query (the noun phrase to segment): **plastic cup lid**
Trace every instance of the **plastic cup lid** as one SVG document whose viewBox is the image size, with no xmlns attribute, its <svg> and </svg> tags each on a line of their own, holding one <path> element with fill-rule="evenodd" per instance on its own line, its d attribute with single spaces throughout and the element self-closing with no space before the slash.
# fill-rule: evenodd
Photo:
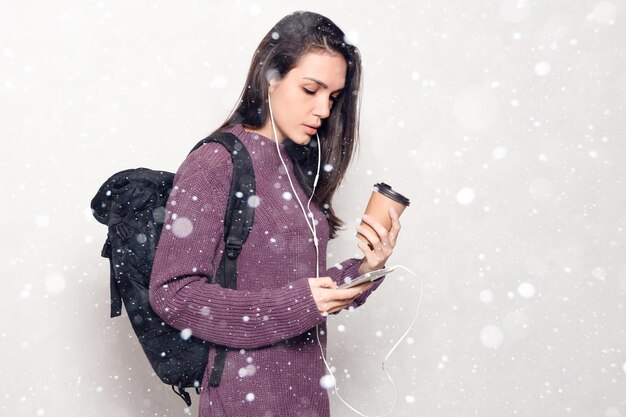
<svg viewBox="0 0 626 417">
<path fill-rule="evenodd" d="M 385 183 L 381 183 L 374 184 L 374 190 L 397 202 L 406 206 L 410 206 L 410 200 L 406 197 L 396 191 L 392 189 L 392 187 Z"/>
</svg>

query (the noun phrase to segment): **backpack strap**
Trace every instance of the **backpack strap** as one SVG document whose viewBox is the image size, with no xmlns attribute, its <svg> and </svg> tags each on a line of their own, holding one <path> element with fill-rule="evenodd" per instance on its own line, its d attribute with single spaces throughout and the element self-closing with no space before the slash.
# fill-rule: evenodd
<svg viewBox="0 0 626 417">
<path fill-rule="evenodd" d="M 225 132 L 218 132 L 201 141 L 193 148 L 191 153 L 208 142 L 216 142 L 225 147 L 231 155 L 233 166 L 233 173 L 228 203 L 224 221 L 224 235 L 225 249 L 214 281 L 225 288 L 236 289 L 237 267 L 237 259 L 253 225 L 254 209 L 254 204 L 249 204 L 248 199 L 255 195 L 256 189 L 254 172 L 250 156 L 246 148 L 235 135 Z M 209 380 L 210 385 L 215 387 L 220 385 L 222 375 L 225 363 L 227 348 L 216 344 L 216 354 Z"/>
<path fill-rule="evenodd" d="M 225 132 L 218 132 L 204 139 L 195 146 L 192 152 L 208 142 L 216 142 L 225 147 L 231 155 L 233 166 L 233 173 L 230 192 L 224 222 L 224 232 L 225 252 L 215 278 L 216 283 L 225 288 L 236 289 L 236 261 L 253 225 L 254 207 L 248 204 L 248 199 L 256 194 L 255 177 L 251 159 L 247 150 L 243 144 L 235 135 Z"/>
</svg>

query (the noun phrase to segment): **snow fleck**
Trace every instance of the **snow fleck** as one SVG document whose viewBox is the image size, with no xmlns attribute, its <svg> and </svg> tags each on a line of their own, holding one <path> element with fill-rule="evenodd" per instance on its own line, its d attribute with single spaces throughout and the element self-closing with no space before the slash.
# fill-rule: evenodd
<svg viewBox="0 0 626 417">
<path fill-rule="evenodd" d="M 333 170 L 333 166 L 330 164 L 325 164 L 323 168 L 325 172 L 331 172 Z"/>
<path fill-rule="evenodd" d="M 154 208 L 152 215 L 154 221 L 160 224 L 164 223 L 166 216 L 166 209 L 163 207 L 159 207 L 155 209 Z"/>
<path fill-rule="evenodd" d="M 255 394 L 253 393 L 248 393 L 245 398 L 247 402 L 253 402 L 255 399 Z"/>
<path fill-rule="evenodd" d="M 507 151 L 506 147 L 502 146 L 501 146 L 494 148 L 492 152 L 492 158 L 496 160 L 500 160 L 504 159 L 507 155 Z"/>
<path fill-rule="evenodd" d="M 271 35 L 272 39 L 277 40 L 280 38 L 280 34 L 278 32 L 274 31 Z"/>
<path fill-rule="evenodd" d="M 181 238 L 186 238 L 192 233 L 193 229 L 193 224 L 189 218 L 183 217 L 179 217 L 174 220 L 172 224 L 172 232 L 176 237 Z"/>
<path fill-rule="evenodd" d="M 200 309 L 200 313 L 204 316 L 207 317 L 209 316 L 211 311 L 209 307 L 207 306 L 205 306 Z"/>
<path fill-rule="evenodd" d="M 33 288 L 32 284 L 28 283 L 27 283 L 23 285 L 25 286 L 24 287 L 20 293 L 22 298 L 30 298 L 31 294 L 32 286 Z"/>
<path fill-rule="evenodd" d="M 351 45 L 355 45 L 355 43 L 359 41 L 360 37 L 359 33 L 353 30 L 349 30 L 345 32 L 344 41 L 346 44 Z"/>
<path fill-rule="evenodd" d="M 255 208 L 259 206 L 261 201 L 259 197 L 255 195 L 251 195 L 247 200 L 247 203 L 250 207 Z"/>
<path fill-rule="evenodd" d="M 376 337 L 382 337 L 382 331 L 379 330 L 375 332 Z"/>
<path fill-rule="evenodd" d="M 238 198 L 242 198 L 244 195 L 241 191 L 237 191 L 235 194 L 236 197 Z"/>
<path fill-rule="evenodd" d="M 480 333 L 480 337 L 481 341 L 484 346 L 492 349 L 496 349 L 502 344 L 503 340 L 503 333 L 501 329 L 497 326 L 493 325 L 488 325 L 482 328 Z"/>
<path fill-rule="evenodd" d="M 189 328 L 184 328 L 180 333 L 181 338 L 184 340 L 188 340 L 192 335 L 192 330 Z"/>
<path fill-rule="evenodd" d="M 600 24 L 605 24 L 610 25 L 614 24 L 614 22 L 616 15 L 616 6 L 612 2 L 606 1 L 601 1 L 595 5 L 591 13 L 587 17 L 588 20 L 593 21 Z"/>
<path fill-rule="evenodd" d="M 242 378 L 253 376 L 256 372 L 256 367 L 253 365 L 249 364 L 244 368 L 240 368 L 238 372 L 239 377 Z"/>
<path fill-rule="evenodd" d="M 340 325 L 337 326 L 337 330 L 340 332 L 345 332 L 346 328 L 345 326 L 340 324 Z"/>
<path fill-rule="evenodd" d="M 551 66 L 548 62 L 544 61 L 540 61 L 535 65 L 534 70 L 535 74 L 539 76 L 545 76 L 551 72 Z"/>
<path fill-rule="evenodd" d="M 416 399 L 414 396 L 410 395 L 406 395 L 405 398 L 406 403 L 411 404 L 415 403 Z"/>
<path fill-rule="evenodd" d="M 523 298 L 531 298 L 534 296 L 535 292 L 535 288 L 533 284 L 526 282 L 522 282 L 518 287 L 518 291 L 519 295 Z"/>
<path fill-rule="evenodd" d="M 326 390 L 333 388 L 335 385 L 335 381 L 332 375 L 327 374 L 327 375 L 322 376 L 320 379 L 320 386 L 324 389 L 328 389 Z"/>
<path fill-rule="evenodd" d="M 502 17 L 506 22 L 515 23 L 520 22 L 526 18 L 527 18 L 530 13 L 529 5 L 527 0 L 504 0 L 500 5 L 500 13 Z"/>
<path fill-rule="evenodd" d="M 136 237 L 136 241 L 141 244 L 143 244 L 147 242 L 147 238 L 146 234 L 142 233 L 139 233 Z"/>
<path fill-rule="evenodd" d="M 45 215 L 40 215 L 35 218 L 35 222 L 36 226 L 40 228 L 44 228 L 48 226 L 50 221 L 49 222 L 49 217 Z"/>
<path fill-rule="evenodd" d="M 195 201 L 199 200 L 198 199 L 198 197 L 194 195 L 193 197 L 192 195 L 192 200 Z"/>
<path fill-rule="evenodd" d="M 419 72 L 415 71 L 413 73 L 412 71 L 411 77 L 413 81 L 418 81 L 420 79 L 420 75 Z"/>
<path fill-rule="evenodd" d="M 283 191 L 282 197 L 284 200 L 289 201 L 293 198 L 291 193 L 287 191 L 285 191 L 284 193 Z"/>
<path fill-rule="evenodd" d="M 44 280 L 44 284 L 45 288 L 49 293 L 54 294 L 58 294 L 64 291 L 66 285 L 66 281 L 65 277 L 58 273 L 54 273 L 46 276 Z"/>
<path fill-rule="evenodd" d="M 415 341 L 413 337 L 410 337 L 406 338 L 406 342 L 408 345 L 412 345 L 416 342 Z"/>
<path fill-rule="evenodd" d="M 468 187 L 463 187 L 456 195 L 456 199 L 459 204 L 464 205 L 468 205 L 472 203 L 474 201 L 475 197 L 475 193 L 473 189 Z"/>
<path fill-rule="evenodd" d="M 493 292 L 490 290 L 482 290 L 480 293 L 480 301 L 486 304 L 490 303 L 493 301 L 494 295 L 493 297 Z"/>
<path fill-rule="evenodd" d="M 595 267 L 592 272 L 592 276 L 599 281 L 605 281 L 606 279 L 606 270 L 603 268 L 599 267 Z"/>
<path fill-rule="evenodd" d="M 529 335 L 531 323 L 532 325 L 531 319 L 528 314 L 520 310 L 516 310 L 506 315 L 503 320 L 503 326 L 505 331 L 507 335 L 517 339 L 525 337 Z"/>
<path fill-rule="evenodd" d="M 38 409 L 36 413 L 38 417 L 39 416 L 44 416 L 45 414 L 45 410 L 43 409 Z"/>
<path fill-rule="evenodd" d="M 249 322 L 250 318 L 250 317 L 246 315 L 242 317 L 242 321 L 245 323 Z"/>
</svg>

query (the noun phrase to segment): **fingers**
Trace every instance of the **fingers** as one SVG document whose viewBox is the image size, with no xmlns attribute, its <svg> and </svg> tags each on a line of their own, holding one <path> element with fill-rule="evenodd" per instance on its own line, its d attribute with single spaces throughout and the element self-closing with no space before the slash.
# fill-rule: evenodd
<svg viewBox="0 0 626 417">
<path fill-rule="evenodd" d="M 379 256 L 376 251 L 372 250 L 368 245 L 368 244 L 359 240 L 358 247 L 364 255 L 367 263 L 372 269 L 377 269 L 376 266 L 380 264 L 384 264 L 385 259 L 383 256 Z"/>
<path fill-rule="evenodd" d="M 329 290 L 333 299 L 330 303 L 332 305 L 327 312 L 330 314 L 336 313 L 350 306 L 354 300 L 356 298 L 364 292 L 370 289 L 373 285 L 370 281 L 351 288 L 345 289 L 339 289 Z"/>
<path fill-rule="evenodd" d="M 322 288 L 327 288 L 332 289 L 337 288 L 337 284 L 329 277 L 321 277 L 317 278 L 309 278 L 309 283 L 311 287 Z"/>
<path fill-rule="evenodd" d="M 375 233 L 371 230 L 366 227 L 360 226 L 359 229 L 359 233 L 363 234 L 370 242 L 376 248 L 376 244 L 383 245 L 389 242 L 388 237 L 388 232 L 384 226 L 369 215 L 365 214 L 362 219 L 364 223 L 365 223 L 371 227 Z"/>
<path fill-rule="evenodd" d="M 368 242 L 359 242 L 358 246 L 365 256 L 365 270 L 370 270 L 383 268 L 387 260 L 392 254 L 396 244 L 398 235 L 401 227 L 398 213 L 394 208 L 389 208 L 388 212 L 391 220 L 391 227 L 389 231 L 379 222 L 367 214 L 363 216 L 363 222 L 372 228 L 360 225 L 357 230 Z"/>
<path fill-rule="evenodd" d="M 399 219 L 399 215 L 393 207 L 389 207 L 389 214 L 391 218 L 392 222 L 392 226 L 389 232 L 389 238 L 392 245 L 394 248 L 396 243 L 398 235 L 400 231 L 401 227 Z"/>
<path fill-rule="evenodd" d="M 335 313 L 349 306 L 357 296 L 371 288 L 372 283 L 366 283 L 347 289 L 336 289 L 337 285 L 328 277 L 322 278 L 309 278 L 309 284 L 313 298 L 320 313 L 325 314 L 330 314 Z M 332 285 L 327 282 L 330 281 Z"/>
</svg>

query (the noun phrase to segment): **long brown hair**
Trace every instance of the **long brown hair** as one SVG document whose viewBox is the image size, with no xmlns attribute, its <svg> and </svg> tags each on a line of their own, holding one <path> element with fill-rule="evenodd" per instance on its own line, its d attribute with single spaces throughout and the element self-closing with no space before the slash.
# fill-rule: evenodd
<svg viewBox="0 0 626 417">
<path fill-rule="evenodd" d="M 265 125 L 269 115 L 268 107 L 269 81 L 271 77 L 283 78 L 290 70 L 294 68 L 305 54 L 317 51 L 325 51 L 339 54 L 344 57 L 347 67 L 344 89 L 334 104 L 329 117 L 323 121 L 318 133 L 322 144 L 320 177 L 313 201 L 325 214 L 329 223 L 331 239 L 335 235 L 338 229 L 343 223 L 336 215 L 332 207 L 332 197 L 343 179 L 357 146 L 360 108 L 361 73 L 361 59 L 358 49 L 347 40 L 345 34 L 330 19 L 312 12 L 300 11 L 285 16 L 267 33 L 259 45 L 252 59 L 246 82 L 237 105 L 221 128 L 239 123 L 249 128 L 259 128 Z M 316 139 L 312 139 L 307 145 L 297 145 L 289 140 L 285 141 L 287 151 L 293 163 L 296 176 L 306 193 L 310 196 L 317 167 L 318 156 Z"/>
</svg>

